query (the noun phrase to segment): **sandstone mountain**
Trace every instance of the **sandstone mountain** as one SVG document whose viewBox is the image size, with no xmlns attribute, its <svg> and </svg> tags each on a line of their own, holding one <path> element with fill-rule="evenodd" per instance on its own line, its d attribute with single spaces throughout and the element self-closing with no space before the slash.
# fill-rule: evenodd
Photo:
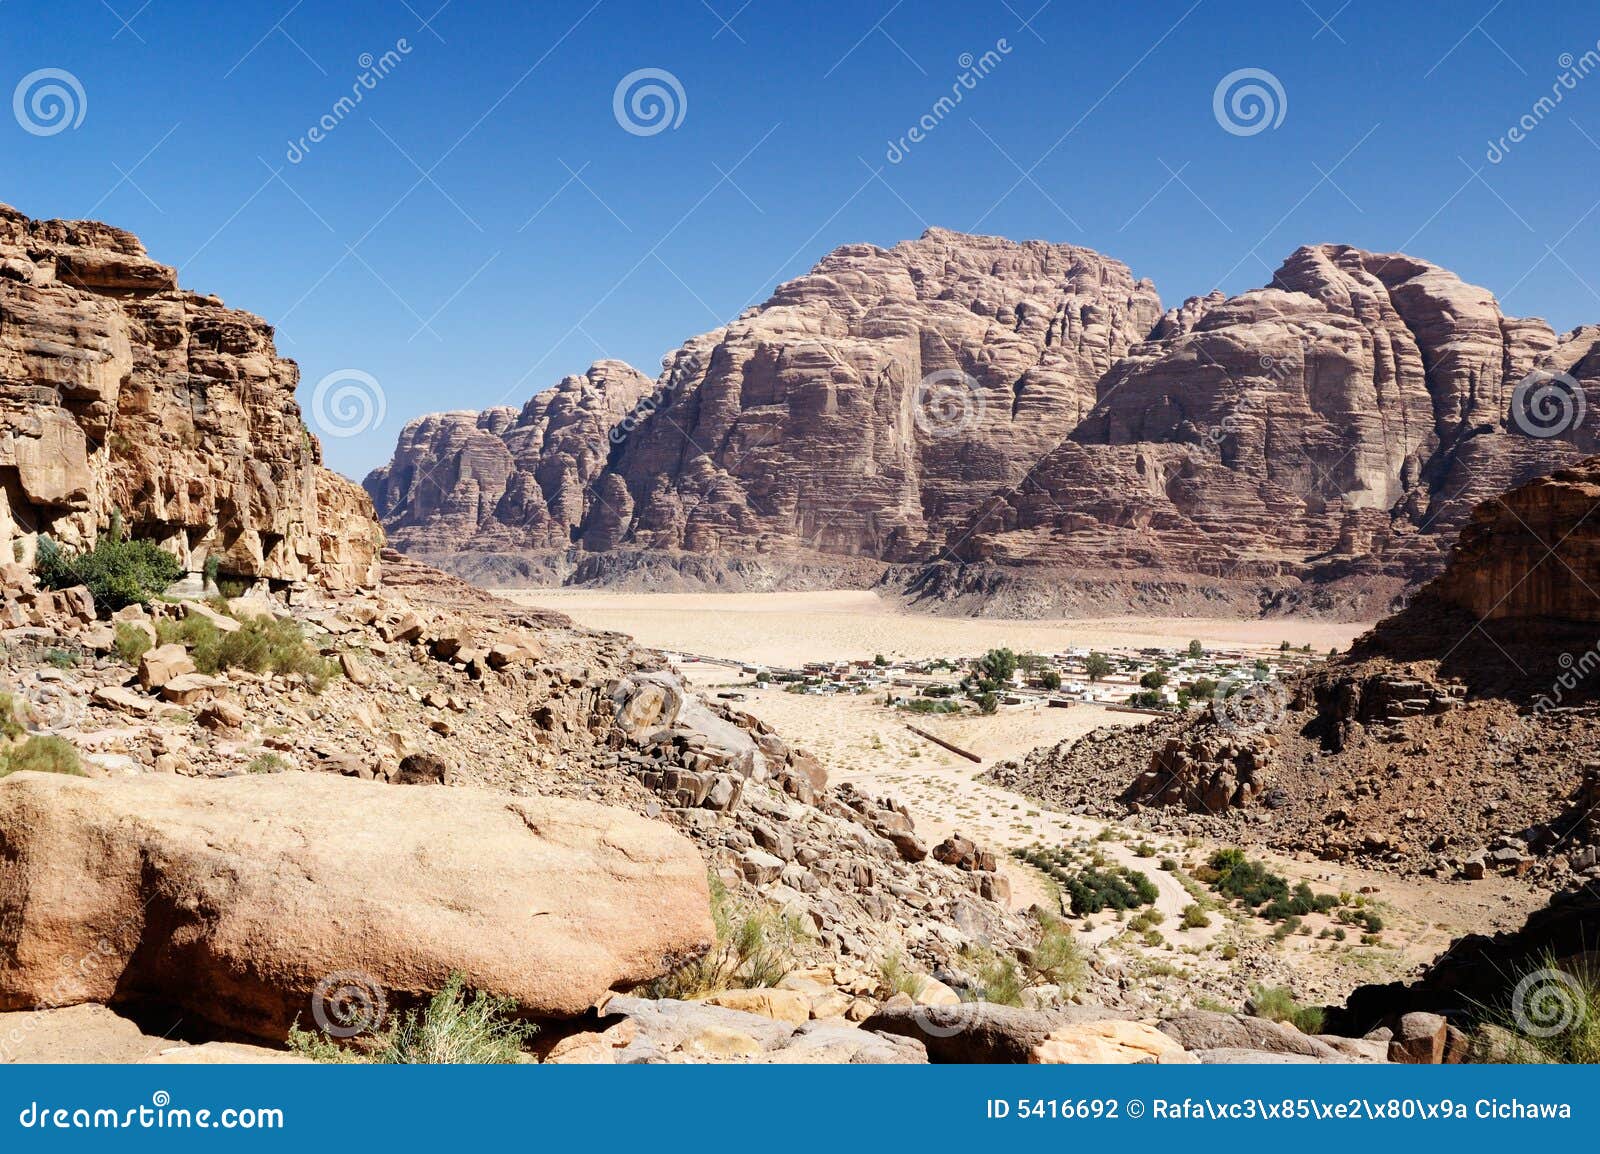
<svg viewBox="0 0 1600 1154">
<path fill-rule="evenodd" d="M 436 564 L 456 555 L 467 559 L 484 552 L 516 555 L 566 549 L 572 542 L 574 527 L 584 523 L 597 503 L 596 486 L 605 469 L 612 446 L 609 434 L 654 387 L 648 377 L 618 361 L 602 361 L 534 396 L 519 412 L 509 407 L 428 415 L 405 425 L 392 464 L 370 474 L 365 485 L 397 548 Z"/>
<path fill-rule="evenodd" d="M 883 581 L 928 604 L 1006 613 L 1140 604 L 1180 609 L 1372 611 L 1439 569 L 1443 550 L 1476 502 L 1600 447 L 1583 420 L 1563 421 L 1560 406 L 1600 405 L 1600 326 L 1557 337 L 1542 320 L 1505 317 L 1490 294 L 1425 261 L 1328 244 L 1297 249 L 1265 287 L 1227 300 L 1217 292 L 1162 313 L 1154 287 L 1119 263 L 1083 248 L 934 231 L 890 249 L 846 245 L 726 327 L 693 339 L 670 357 L 653 393 L 601 435 L 597 422 L 644 391 L 620 367 L 606 363 L 557 387 L 566 403 L 534 401 L 515 424 L 506 410 L 426 417 L 407 426 L 392 463 L 366 480 L 386 525 L 406 547 L 490 583 L 547 571 L 552 578 L 630 584 L 792 587 Z M 506 439 L 546 407 L 583 410 L 588 457 L 566 437 Z M 1517 389 L 1536 370 L 1552 389 Z"/>
<path fill-rule="evenodd" d="M 0 204 L 0 560 L 30 563 L 41 533 L 75 547 L 88 546 L 118 512 L 134 536 L 157 540 L 194 573 L 213 566 L 223 575 L 283 583 L 312 579 L 339 589 L 373 582 L 382 538 L 366 497 L 351 483 L 321 466 L 320 446 L 301 421 L 294 394 L 299 369 L 275 353 L 272 328 L 255 315 L 227 308 L 219 299 L 179 288 L 175 269 L 152 260 L 134 235 L 99 222 L 36 221 Z"/>
</svg>

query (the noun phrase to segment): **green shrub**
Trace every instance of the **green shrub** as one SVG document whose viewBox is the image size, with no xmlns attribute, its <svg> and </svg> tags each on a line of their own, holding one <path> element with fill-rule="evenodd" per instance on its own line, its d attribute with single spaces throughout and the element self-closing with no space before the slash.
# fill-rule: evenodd
<svg viewBox="0 0 1600 1154">
<path fill-rule="evenodd" d="M 902 707 L 907 711 L 919 714 L 946 714 L 960 712 L 961 707 L 958 703 L 948 700 L 938 700 L 925 697 L 918 697 L 905 702 Z"/>
<path fill-rule="evenodd" d="M 117 656 L 123 661 L 131 665 L 136 665 L 140 659 L 152 646 L 148 631 L 130 622 L 118 622 L 115 628 L 113 648 Z"/>
<path fill-rule="evenodd" d="M 286 760 L 276 753 L 268 751 L 261 754 L 250 761 L 245 767 L 246 773 L 257 774 L 282 773 L 290 768 Z"/>
<path fill-rule="evenodd" d="M 1145 874 L 1123 867 L 1109 867 L 1104 869 L 1089 867 L 1074 875 L 1063 875 L 1057 878 L 1066 886 L 1073 912 L 1078 915 L 1097 913 L 1105 909 L 1126 910 L 1153 903 L 1158 895 L 1157 889 Z"/>
<path fill-rule="evenodd" d="M 921 987 L 922 975 L 908 965 L 902 955 L 897 952 L 890 952 L 879 962 L 879 974 L 881 986 L 886 998 L 901 993 L 914 997 Z"/>
<path fill-rule="evenodd" d="M 49 537 L 40 537 L 34 570 L 40 585 L 48 589 L 62 589 L 83 585 L 89 589 L 98 608 L 103 611 L 114 611 L 133 603 L 147 604 L 166 590 L 183 573 L 180 562 L 153 542 L 127 540 L 123 534 L 119 520 L 114 518 L 111 529 L 99 536 L 93 548 L 86 552 L 69 551 Z"/>
<path fill-rule="evenodd" d="M 537 1027 L 515 1019 L 516 1002 L 478 992 L 468 994 L 462 974 L 453 974 L 422 1011 L 409 1011 L 378 1033 L 341 1045 L 319 1032 L 301 1030 L 297 1024 L 291 1028 L 288 1041 L 292 1051 L 319 1062 L 368 1062 L 382 1064 L 509 1064 L 519 1062 L 524 1044 Z"/>
<path fill-rule="evenodd" d="M 1267 920 L 1280 922 L 1312 913 L 1328 913 L 1339 905 L 1339 899 L 1331 894 L 1316 895 L 1303 880 L 1291 889 L 1286 879 L 1270 871 L 1262 863 L 1249 861 L 1242 850 L 1235 848 L 1218 849 L 1196 875 L 1228 897 L 1237 899 Z"/>
<path fill-rule="evenodd" d="M 225 633 L 203 617 L 187 617 L 178 621 L 164 620 L 157 623 L 158 641 L 162 644 L 178 643 L 186 646 L 199 673 L 213 674 L 229 668 L 241 668 L 257 674 L 303 675 L 314 691 L 320 692 L 338 669 L 335 663 L 322 657 L 308 642 L 299 624 L 293 620 L 260 615 L 242 619 L 240 629 Z"/>
<path fill-rule="evenodd" d="M 1250 1005 L 1257 1016 L 1275 1021 L 1291 1023 L 1304 1034 L 1315 1034 L 1321 1032 L 1324 1015 L 1322 1008 L 1305 1006 L 1298 1002 L 1288 989 L 1281 987 L 1252 986 Z"/>
<path fill-rule="evenodd" d="M 1207 928 L 1211 923 L 1209 915 L 1197 904 L 1190 904 L 1183 909 L 1181 923 L 1184 929 Z"/>
<path fill-rule="evenodd" d="M 1474 1044 L 1474 1060 L 1519 1063 L 1600 1064 L 1600 974 L 1591 963 L 1564 961 L 1547 952 L 1524 962 L 1506 979 L 1506 993 L 1498 1003 L 1476 1006 L 1480 1022 L 1497 1028 L 1498 1038 L 1479 1037 Z"/>
<path fill-rule="evenodd" d="M 0 777 L 23 771 L 45 772 L 79 776 L 85 776 L 76 748 L 62 737 L 34 735 L 19 744 L 0 751 Z"/>
<path fill-rule="evenodd" d="M 1057 919 L 1047 917 L 1042 920 L 1041 936 L 1028 957 L 1029 968 L 1038 979 L 1057 985 L 1064 992 L 1071 992 L 1080 988 L 1087 974 L 1087 965 L 1069 929 Z"/>
<path fill-rule="evenodd" d="M 805 933 L 798 919 L 770 907 L 746 905 L 730 894 L 721 879 L 711 874 L 709 885 L 716 943 L 705 955 L 681 966 L 644 987 L 647 997 L 684 999 L 731 988 L 758 988 L 775 986 L 794 966 L 794 951 Z"/>
<path fill-rule="evenodd" d="M 25 731 L 24 727 L 19 718 L 16 704 L 12 696 L 7 693 L 0 693 L 0 739 L 11 740 L 21 736 Z"/>
<path fill-rule="evenodd" d="M 68 650 L 53 647 L 45 650 L 43 654 L 43 659 L 45 663 L 56 669 L 67 669 L 76 667 L 79 663 L 78 655 Z"/>
<path fill-rule="evenodd" d="M 1133 851 L 1136 856 L 1142 858 L 1149 858 L 1155 856 L 1156 851 L 1154 846 L 1146 841 L 1142 841 L 1135 846 Z"/>
</svg>

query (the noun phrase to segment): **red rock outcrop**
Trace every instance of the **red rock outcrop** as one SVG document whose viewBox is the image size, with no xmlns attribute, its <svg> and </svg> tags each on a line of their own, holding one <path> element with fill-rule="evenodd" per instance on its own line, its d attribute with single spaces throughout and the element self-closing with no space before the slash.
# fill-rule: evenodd
<svg viewBox="0 0 1600 1154">
<path fill-rule="evenodd" d="M 1445 546 L 1478 501 L 1600 448 L 1591 424 L 1562 412 L 1600 406 L 1600 326 L 1557 337 L 1543 321 L 1504 317 L 1490 293 L 1420 259 L 1329 244 L 1297 249 L 1264 288 L 1226 299 L 1217 291 L 1162 313 L 1153 286 L 1088 249 L 934 231 L 890 249 L 847 245 L 728 326 L 690 341 L 670 358 L 653 397 L 594 443 L 618 445 L 605 463 L 562 472 L 585 487 L 581 502 L 560 485 L 541 489 L 551 516 L 532 534 L 499 505 L 510 454 L 495 447 L 508 411 L 428 418 L 368 483 L 389 526 L 430 557 L 458 542 L 474 551 L 563 548 L 562 577 L 653 584 L 674 570 L 693 583 L 770 584 L 885 580 L 922 599 L 1037 612 L 1106 604 L 1381 612 L 1405 588 L 1438 572 Z M 395 481 L 433 460 L 451 483 L 420 497 Z M 1556 383 L 1550 396 L 1520 386 L 1535 372 Z M 537 452 L 518 471 L 541 468 Z"/>
<path fill-rule="evenodd" d="M 1475 503 L 1596 449 L 1594 430 L 1581 420 L 1551 436 L 1529 435 L 1536 417 L 1514 393 L 1533 370 L 1567 373 L 1585 394 L 1586 408 L 1600 402 L 1600 365 L 1594 328 L 1559 338 L 1541 321 L 1506 318 L 1488 293 L 1423 260 L 1327 245 L 1299 249 L 1278 271 L 1271 286 L 1223 302 L 1209 297 L 1168 314 L 1158 331 L 1172 334 L 1137 346 L 1100 381 L 1097 407 L 1003 504 L 975 518 L 957 549 L 963 560 L 1087 570 L 1148 569 L 1263 585 L 1389 578 L 1403 585 L 1438 572 L 1445 549 Z"/>
<path fill-rule="evenodd" d="M 354 484 L 321 467 L 320 447 L 301 420 L 294 394 L 299 369 L 275 353 L 272 328 L 259 318 L 178 286 L 176 270 L 152 260 L 134 235 L 94 221 L 34 221 L 0 204 L 0 554 L 30 564 L 41 533 L 83 548 L 119 513 L 135 536 L 156 539 L 194 573 L 213 561 L 224 576 L 290 582 L 312 579 L 337 589 L 374 582 L 382 536 L 367 498 Z"/>
<path fill-rule="evenodd" d="M 519 413 L 508 407 L 434 414 L 410 421 L 401 433 L 393 462 L 369 475 L 364 484 L 397 547 L 430 559 L 466 548 L 486 554 L 566 549 L 594 506 L 618 498 L 594 487 L 606 467 L 613 444 L 610 435 L 654 388 L 652 380 L 620 361 L 601 361 L 531 398 Z"/>
</svg>

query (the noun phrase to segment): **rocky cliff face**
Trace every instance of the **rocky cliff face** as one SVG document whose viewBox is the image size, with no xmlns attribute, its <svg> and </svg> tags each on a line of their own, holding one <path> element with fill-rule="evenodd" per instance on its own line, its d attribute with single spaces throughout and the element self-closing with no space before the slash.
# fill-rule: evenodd
<svg viewBox="0 0 1600 1154">
<path fill-rule="evenodd" d="M 135 536 L 156 539 L 195 572 L 214 558 L 222 575 L 282 582 L 315 580 L 338 589 L 374 582 L 381 535 L 367 498 L 353 484 L 321 467 L 319 444 L 303 425 L 294 396 L 298 367 L 275 353 L 272 328 L 259 318 L 178 286 L 176 270 L 151 259 L 133 234 L 96 222 L 36 221 L 0 204 L 0 555 L 30 563 L 41 533 L 78 548 L 89 545 L 117 512 Z"/>
<path fill-rule="evenodd" d="M 1488 293 L 1423 260 L 1325 245 L 1300 249 L 1277 271 L 1270 286 L 1227 300 L 1194 300 L 1165 317 L 1155 339 L 1136 346 L 1099 382 L 1099 403 L 1064 443 L 1038 464 L 1028 482 L 972 522 L 958 551 L 963 560 L 1088 571 L 1144 568 L 1251 586 L 1304 600 L 1306 586 L 1377 584 L 1391 589 L 1437 572 L 1448 543 L 1477 502 L 1596 449 L 1594 431 L 1582 420 L 1565 427 L 1519 384 L 1538 369 L 1550 374 L 1553 390 L 1600 402 L 1600 362 L 1594 357 L 1595 330 L 1583 329 L 1559 339 L 1542 321 L 1506 318 Z"/>
<path fill-rule="evenodd" d="M 519 412 L 509 407 L 429 415 L 409 422 L 402 431 L 393 462 L 371 474 L 364 483 L 397 548 L 422 556 L 449 555 L 465 548 L 487 554 L 566 549 L 595 506 L 605 500 L 594 488 L 607 466 L 613 443 L 610 435 L 654 387 L 650 379 L 622 362 L 604 360 L 534 396 Z"/>
<path fill-rule="evenodd" d="M 1264 288 L 1229 299 L 1216 292 L 1162 313 L 1153 285 L 1088 249 L 933 231 L 890 249 L 847 245 L 727 327 L 691 340 L 672 356 L 648 403 L 637 380 L 626 392 L 636 405 L 605 432 L 586 423 L 591 455 L 527 443 L 513 472 L 499 442 L 511 424 L 507 410 L 429 418 L 408 428 L 393 463 L 367 480 L 389 527 L 431 557 L 459 542 L 478 552 L 569 548 L 552 572 L 585 580 L 659 583 L 665 569 L 696 583 L 770 584 L 883 579 L 926 601 L 1036 612 L 1111 604 L 1371 612 L 1442 566 L 1443 548 L 1480 500 L 1600 448 L 1582 409 L 1600 406 L 1600 326 L 1557 337 L 1542 321 L 1505 317 L 1490 294 L 1425 261 L 1328 244 L 1297 249 Z M 543 507 L 505 498 L 509 476 L 555 470 L 563 483 L 538 487 Z M 394 479 L 424 472 L 447 481 L 427 494 Z"/>
</svg>

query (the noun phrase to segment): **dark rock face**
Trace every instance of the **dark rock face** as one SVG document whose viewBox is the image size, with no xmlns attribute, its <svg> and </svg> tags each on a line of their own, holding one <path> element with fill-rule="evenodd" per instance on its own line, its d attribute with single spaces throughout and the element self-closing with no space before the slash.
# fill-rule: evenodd
<svg viewBox="0 0 1600 1154">
<path fill-rule="evenodd" d="M 1162 313 L 1153 285 L 1089 249 L 933 231 L 891 249 L 847 245 L 726 327 L 691 340 L 669 358 L 652 394 L 640 375 L 614 363 L 561 383 L 567 404 L 534 399 L 518 419 L 505 409 L 427 417 L 407 427 L 393 463 L 366 481 L 388 528 L 403 547 L 435 557 L 458 549 L 481 581 L 515 568 L 520 576 L 636 585 L 771 588 L 885 581 L 926 605 L 1031 613 L 1132 604 L 1161 609 L 1370 613 L 1442 567 L 1444 547 L 1479 501 L 1600 449 L 1590 422 L 1565 419 L 1561 406 L 1600 410 L 1600 325 L 1557 336 L 1541 321 L 1505 317 L 1490 294 L 1425 261 L 1328 244 L 1297 249 L 1264 288 L 1226 299 L 1216 292 Z"/>
</svg>

